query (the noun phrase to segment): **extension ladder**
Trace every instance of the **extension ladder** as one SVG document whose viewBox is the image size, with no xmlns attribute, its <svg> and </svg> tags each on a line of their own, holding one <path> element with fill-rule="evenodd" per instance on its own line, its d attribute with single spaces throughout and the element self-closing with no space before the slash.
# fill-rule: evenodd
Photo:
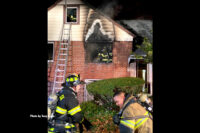
<svg viewBox="0 0 200 133">
<path fill-rule="evenodd" d="M 63 26 L 61 36 L 59 47 L 57 59 L 55 71 L 54 78 L 52 94 L 56 93 L 57 92 L 62 89 L 62 83 L 66 82 L 65 81 L 65 77 L 67 65 L 69 53 L 70 42 L 70 38 L 71 24 L 63 24 Z"/>
</svg>

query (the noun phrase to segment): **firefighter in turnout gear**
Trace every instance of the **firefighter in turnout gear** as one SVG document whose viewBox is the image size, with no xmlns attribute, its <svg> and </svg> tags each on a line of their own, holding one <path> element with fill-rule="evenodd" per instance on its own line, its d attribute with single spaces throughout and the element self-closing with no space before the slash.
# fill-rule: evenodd
<svg viewBox="0 0 200 133">
<path fill-rule="evenodd" d="M 113 97 L 115 104 L 120 107 L 120 112 L 116 115 L 113 118 L 113 122 L 118 125 L 119 125 L 120 133 L 152 133 L 153 131 L 153 124 L 151 114 L 143 107 L 138 103 L 135 101 L 134 96 L 131 95 L 123 92 L 124 91 L 116 91 Z"/>
<path fill-rule="evenodd" d="M 70 18 L 72 21 L 76 21 L 76 18 L 72 15 L 71 14 Z"/>
<path fill-rule="evenodd" d="M 112 53 L 109 53 L 106 48 L 105 46 L 98 54 L 99 61 L 105 63 L 113 62 L 112 61 Z"/>
<path fill-rule="evenodd" d="M 65 83 L 62 84 L 63 86 L 62 90 L 57 93 L 58 99 L 56 108 L 55 113 L 55 125 L 49 129 L 48 133 L 72 133 L 76 132 L 76 128 L 75 123 L 81 123 L 83 120 L 84 119 L 81 110 L 80 106 L 77 99 L 77 92 L 79 92 L 80 88 L 80 84 L 82 84 L 82 82 L 80 80 L 80 76 L 76 74 L 72 74 L 67 77 Z"/>
</svg>

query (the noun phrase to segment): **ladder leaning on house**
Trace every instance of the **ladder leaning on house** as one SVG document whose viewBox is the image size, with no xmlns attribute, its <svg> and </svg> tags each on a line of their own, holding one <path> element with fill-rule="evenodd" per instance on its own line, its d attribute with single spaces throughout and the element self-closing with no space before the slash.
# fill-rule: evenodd
<svg viewBox="0 0 200 133">
<path fill-rule="evenodd" d="M 61 89 L 62 89 L 62 88 L 61 84 L 64 83 L 65 79 L 65 77 L 67 66 L 68 59 L 70 55 L 69 54 L 70 42 L 70 38 L 71 24 L 63 24 L 62 30 L 61 33 L 61 37 L 59 47 L 57 59 L 55 71 L 54 78 L 52 94 L 53 94 Z"/>
</svg>

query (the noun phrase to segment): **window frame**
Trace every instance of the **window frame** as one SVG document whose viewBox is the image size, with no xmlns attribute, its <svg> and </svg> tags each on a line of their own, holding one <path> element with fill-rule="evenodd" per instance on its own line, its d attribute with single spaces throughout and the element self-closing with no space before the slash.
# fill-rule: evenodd
<svg viewBox="0 0 200 133">
<path fill-rule="evenodd" d="M 64 6 L 64 23 L 67 24 L 71 24 L 76 25 L 80 24 L 80 5 L 66 5 L 68 6 Z M 67 22 L 67 9 L 70 8 L 76 8 L 77 10 L 77 14 L 76 12 L 77 18 L 77 22 Z"/>
<path fill-rule="evenodd" d="M 53 46 L 52 60 L 49 60 L 49 59 L 46 60 L 48 61 L 48 64 L 49 62 L 54 62 L 54 42 L 52 42 L 52 41 L 48 42 L 48 44 L 47 45 L 52 44 Z M 48 52 L 48 51 L 47 52 Z M 47 55 L 48 56 L 48 55 Z M 48 58 L 48 57 L 47 58 Z"/>
</svg>

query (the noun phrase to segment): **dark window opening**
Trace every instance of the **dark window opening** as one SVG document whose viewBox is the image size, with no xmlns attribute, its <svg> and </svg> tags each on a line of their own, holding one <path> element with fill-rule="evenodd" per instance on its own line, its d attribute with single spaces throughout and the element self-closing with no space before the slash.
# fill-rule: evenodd
<svg viewBox="0 0 200 133">
<path fill-rule="evenodd" d="M 51 43 L 49 42 L 47 46 L 48 54 L 48 61 L 52 62 L 53 60 L 53 43 Z"/>
<path fill-rule="evenodd" d="M 136 64 L 137 72 L 136 71 L 137 76 L 136 77 L 143 79 L 145 81 L 145 85 L 143 87 L 143 92 L 144 90 L 144 89 L 148 87 L 147 82 L 147 64 L 143 61 L 145 60 L 140 59 L 142 60 L 136 60 Z"/>
<path fill-rule="evenodd" d="M 77 23 L 77 15 L 78 17 L 77 12 L 77 7 L 67 7 L 67 22 L 71 23 L 69 22 L 76 23 Z"/>
<path fill-rule="evenodd" d="M 86 62 L 89 63 L 112 63 L 112 56 L 113 58 L 112 51 L 112 43 L 110 42 L 103 42 L 105 43 L 101 42 L 96 43 L 92 42 L 94 43 L 87 43 L 86 48 Z"/>
<path fill-rule="evenodd" d="M 143 42 L 143 37 L 138 36 L 133 39 L 132 48 L 133 53 L 134 52 L 138 49 L 136 45 L 137 45 L 141 46 Z"/>
<path fill-rule="evenodd" d="M 97 22 L 93 28 L 93 31 L 90 36 L 86 39 L 85 45 L 86 53 L 86 62 L 89 63 L 112 63 L 112 59 L 113 57 L 112 53 L 113 45 L 112 39 L 107 35 L 102 33 L 101 29 L 100 31 L 101 25 L 98 23 Z"/>
<path fill-rule="evenodd" d="M 98 54 L 96 58 L 96 60 L 100 63 L 111 63 L 112 61 L 112 45 L 106 45 L 108 46 L 101 47 L 97 50 Z"/>
</svg>

